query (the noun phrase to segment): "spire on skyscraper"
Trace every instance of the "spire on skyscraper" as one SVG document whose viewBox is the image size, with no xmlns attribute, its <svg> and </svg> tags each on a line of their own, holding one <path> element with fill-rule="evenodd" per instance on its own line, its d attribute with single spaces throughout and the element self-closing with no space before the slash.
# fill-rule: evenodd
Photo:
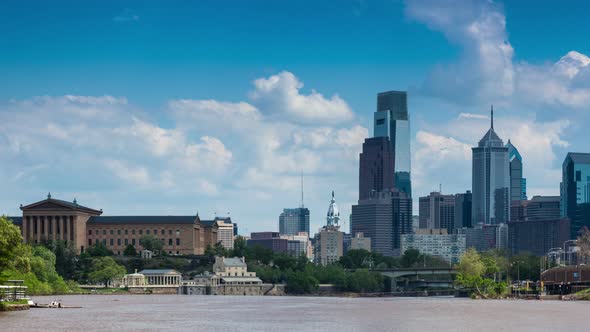
<svg viewBox="0 0 590 332">
<path fill-rule="evenodd" d="M 494 118 L 493 115 L 493 103 L 491 106 L 491 126 L 492 130 L 494 128 L 493 123 Z"/>
</svg>

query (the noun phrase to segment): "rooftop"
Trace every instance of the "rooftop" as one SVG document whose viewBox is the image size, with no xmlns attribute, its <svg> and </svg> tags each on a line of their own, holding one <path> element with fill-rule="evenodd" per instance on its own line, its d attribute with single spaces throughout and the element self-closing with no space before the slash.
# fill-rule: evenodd
<svg viewBox="0 0 590 332">
<path fill-rule="evenodd" d="M 196 216 L 93 216 L 88 220 L 88 224 L 194 224 L 198 218 Z"/>
<path fill-rule="evenodd" d="M 566 161 L 568 157 L 569 158 L 575 163 L 590 164 L 590 153 L 583 153 L 569 152 L 566 157 Z"/>
<path fill-rule="evenodd" d="M 179 275 L 181 274 L 177 271 L 173 269 L 147 269 L 139 272 L 139 273 L 147 276 L 148 275 L 157 275 L 172 274 Z"/>
<path fill-rule="evenodd" d="M 243 262 L 241 258 L 233 257 L 235 258 L 225 258 L 224 256 L 223 260 L 223 264 L 226 266 L 237 267 L 245 267 L 247 266 L 245 262 Z"/>
</svg>

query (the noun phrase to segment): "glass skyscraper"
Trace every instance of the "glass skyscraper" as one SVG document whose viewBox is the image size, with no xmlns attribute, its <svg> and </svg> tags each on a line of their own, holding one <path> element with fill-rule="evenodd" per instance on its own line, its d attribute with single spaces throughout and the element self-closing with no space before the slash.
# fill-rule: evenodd
<svg viewBox="0 0 590 332">
<path fill-rule="evenodd" d="M 526 189 L 526 180 L 523 176 L 523 161 L 521 156 L 519 152 L 509 139 L 506 147 L 508 148 L 510 173 L 510 191 L 511 201 L 516 201 L 527 200 Z"/>
<path fill-rule="evenodd" d="M 303 232 L 310 234 L 310 213 L 309 209 L 302 207 L 298 208 L 288 209 L 283 210 L 279 217 L 279 231 L 280 235 L 298 235 L 298 233 Z"/>
<path fill-rule="evenodd" d="M 390 91 L 386 92 L 378 93 L 377 100 L 377 110 L 374 114 L 374 137 L 389 137 L 394 156 L 395 187 L 411 196 L 411 166 L 410 143 L 410 123 L 407 102 L 407 92 L 403 91 Z"/>
<path fill-rule="evenodd" d="M 590 228 L 590 153 L 573 153 L 569 152 L 563 162 L 562 169 L 561 198 L 561 216 L 569 218 L 571 222 L 571 237 L 576 238 L 580 229 L 585 226 Z"/>
<path fill-rule="evenodd" d="M 493 126 L 493 107 L 491 113 L 491 127 L 479 142 L 477 147 L 472 148 L 473 157 L 472 162 L 472 221 L 474 225 L 479 223 L 487 225 L 506 223 L 510 220 L 510 180 L 509 157 L 508 148 L 504 146 L 503 142 L 495 132 Z"/>
</svg>

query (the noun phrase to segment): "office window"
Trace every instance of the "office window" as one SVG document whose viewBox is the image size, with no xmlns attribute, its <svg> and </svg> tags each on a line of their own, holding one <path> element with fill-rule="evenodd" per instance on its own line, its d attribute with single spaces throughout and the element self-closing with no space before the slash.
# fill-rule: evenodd
<svg viewBox="0 0 590 332">
<path fill-rule="evenodd" d="M 92 230 L 88 230 L 88 235 L 92 235 Z"/>
<path fill-rule="evenodd" d="M 128 239 L 125 239 L 124 241 L 125 245 L 128 245 L 129 243 Z"/>
<path fill-rule="evenodd" d="M 173 245 L 173 242 L 171 238 L 168 240 L 168 245 L 171 246 Z"/>
<path fill-rule="evenodd" d="M 180 245 L 180 240 L 178 237 L 176 240 L 176 245 Z"/>
<path fill-rule="evenodd" d="M 574 181 L 578 182 L 581 181 L 581 171 L 577 170 L 579 171 L 576 171 L 576 180 Z"/>
<path fill-rule="evenodd" d="M 126 228 L 124 232 L 126 236 L 127 234 L 128 236 L 128 231 Z"/>
<path fill-rule="evenodd" d="M 105 235 L 106 235 L 106 230 L 103 229 L 102 234 Z"/>
<path fill-rule="evenodd" d="M 111 229 L 110 231 L 110 235 L 114 235 L 114 230 Z"/>
<path fill-rule="evenodd" d="M 121 243 L 121 239 L 119 239 L 121 238 L 117 239 L 117 245 L 119 245 L 120 247 Z"/>
<path fill-rule="evenodd" d="M 114 239 L 111 238 L 110 241 L 110 245 L 113 246 L 114 244 Z"/>
<path fill-rule="evenodd" d="M 119 235 L 121 235 L 121 231 L 119 228 L 117 231 L 118 236 Z"/>
</svg>

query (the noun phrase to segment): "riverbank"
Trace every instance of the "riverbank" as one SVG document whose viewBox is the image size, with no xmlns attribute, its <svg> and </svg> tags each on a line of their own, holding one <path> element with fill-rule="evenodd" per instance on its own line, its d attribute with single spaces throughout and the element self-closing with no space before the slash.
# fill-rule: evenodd
<svg viewBox="0 0 590 332">
<path fill-rule="evenodd" d="M 26 310 L 30 309 L 30 307 L 27 300 L 18 300 L 20 301 L 0 302 L 0 311 L 15 311 Z"/>
</svg>

